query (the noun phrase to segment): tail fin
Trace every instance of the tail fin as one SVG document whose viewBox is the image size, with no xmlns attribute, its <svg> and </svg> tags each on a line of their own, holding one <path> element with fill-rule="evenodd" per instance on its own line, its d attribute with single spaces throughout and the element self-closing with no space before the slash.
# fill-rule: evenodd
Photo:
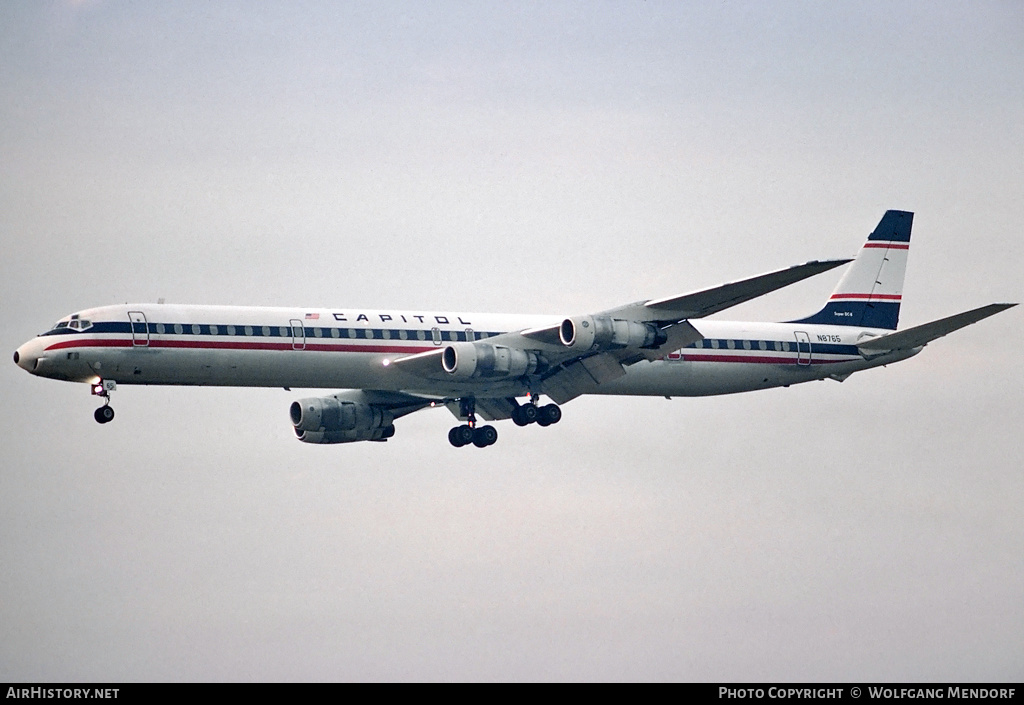
<svg viewBox="0 0 1024 705">
<path fill-rule="evenodd" d="M 889 209 L 884 215 L 841 280 L 823 309 L 812 316 L 792 322 L 878 328 L 893 330 L 897 328 L 902 291 L 914 213 Z"/>
</svg>

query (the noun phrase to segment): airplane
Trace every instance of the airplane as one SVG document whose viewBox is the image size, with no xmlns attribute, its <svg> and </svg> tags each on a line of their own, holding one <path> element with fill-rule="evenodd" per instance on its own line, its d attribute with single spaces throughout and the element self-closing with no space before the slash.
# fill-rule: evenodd
<svg viewBox="0 0 1024 705">
<path fill-rule="evenodd" d="M 896 331 L 913 220 L 912 212 L 888 210 L 854 259 L 815 261 L 679 296 L 639 301 L 601 312 L 566 317 L 356 309 L 282 308 L 147 304 L 104 306 L 74 313 L 17 349 L 13 362 L 33 375 L 87 384 L 103 402 L 93 416 L 102 425 L 115 418 L 109 395 L 120 384 L 225 386 L 342 389 L 328 396 L 293 400 L 288 411 L 297 439 L 314 445 L 386 440 L 395 435 L 395 419 L 428 407 L 445 406 L 462 422 L 447 434 L 452 445 L 486 447 L 498 440 L 495 427 L 478 422 L 512 419 L 517 426 L 549 426 L 561 420 L 561 406 L 581 395 L 700 396 L 737 393 L 826 379 L 842 381 L 855 372 L 901 361 L 918 354 L 929 342 L 1016 305 L 992 304 L 903 330 Z M 821 311 L 786 323 L 704 320 L 710 315 L 852 261 Z"/>
</svg>

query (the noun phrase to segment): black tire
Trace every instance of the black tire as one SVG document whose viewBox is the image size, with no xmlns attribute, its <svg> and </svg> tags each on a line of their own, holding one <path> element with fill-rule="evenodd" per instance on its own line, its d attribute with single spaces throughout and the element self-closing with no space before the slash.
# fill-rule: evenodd
<svg viewBox="0 0 1024 705">
<path fill-rule="evenodd" d="M 473 444 L 479 448 L 483 448 L 495 443 L 497 439 L 497 430 L 492 426 L 486 425 L 476 428 L 473 432 Z"/>
<path fill-rule="evenodd" d="M 527 423 L 527 424 L 536 422 L 539 415 L 539 410 L 537 406 L 531 403 L 521 407 L 523 416 Z"/>
<path fill-rule="evenodd" d="M 452 428 L 449 432 L 448 437 L 451 444 L 455 447 L 462 447 L 473 441 L 474 434 L 472 429 L 467 425 L 463 425 Z"/>
<path fill-rule="evenodd" d="M 106 424 L 113 420 L 115 414 L 113 409 L 109 406 L 105 406 L 99 407 L 94 413 L 94 417 L 97 422 L 101 424 Z"/>
<path fill-rule="evenodd" d="M 561 420 L 562 414 L 560 407 L 555 404 L 549 404 L 540 408 L 537 422 L 542 426 L 548 426 L 557 423 Z"/>
</svg>

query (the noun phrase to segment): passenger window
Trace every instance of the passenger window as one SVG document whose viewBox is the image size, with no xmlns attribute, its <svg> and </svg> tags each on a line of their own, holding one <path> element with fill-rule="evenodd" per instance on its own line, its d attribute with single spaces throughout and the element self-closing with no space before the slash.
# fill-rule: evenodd
<svg viewBox="0 0 1024 705">
<path fill-rule="evenodd" d="M 183 334 L 184 329 L 182 325 L 180 324 L 175 324 L 174 327 L 174 332 L 177 334 Z"/>
</svg>

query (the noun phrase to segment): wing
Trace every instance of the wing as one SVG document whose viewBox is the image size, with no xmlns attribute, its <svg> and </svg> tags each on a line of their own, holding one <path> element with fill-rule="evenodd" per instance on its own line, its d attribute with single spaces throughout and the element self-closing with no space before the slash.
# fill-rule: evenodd
<svg viewBox="0 0 1024 705">
<path fill-rule="evenodd" d="M 851 258 L 838 260 L 813 261 L 711 288 L 668 298 L 640 302 L 608 311 L 604 313 L 618 318 L 664 322 L 676 322 L 685 319 L 702 318 L 769 293 L 850 262 Z"/>
<path fill-rule="evenodd" d="M 566 318 L 559 324 L 510 332 L 490 338 L 485 342 L 458 342 L 440 349 L 396 359 L 389 362 L 402 370 L 424 377 L 463 382 L 471 395 L 475 384 L 480 390 L 479 396 L 487 396 L 486 387 L 497 381 L 521 378 L 529 380 L 530 388 L 545 393 L 558 403 L 563 403 L 625 374 L 625 367 L 644 360 L 654 360 L 704 337 L 689 321 L 710 315 L 850 262 L 850 259 L 811 262 L 679 296 L 641 301 L 591 315 Z"/>
</svg>

